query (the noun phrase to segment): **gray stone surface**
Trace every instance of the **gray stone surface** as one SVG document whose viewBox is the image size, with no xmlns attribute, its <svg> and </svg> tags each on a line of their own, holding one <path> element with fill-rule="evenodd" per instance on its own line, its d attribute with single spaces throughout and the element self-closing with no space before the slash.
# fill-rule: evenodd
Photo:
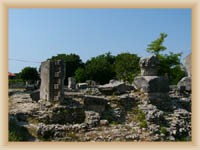
<svg viewBox="0 0 200 150">
<path fill-rule="evenodd" d="M 76 87 L 78 88 L 76 89 L 85 89 L 89 87 L 88 83 L 77 83 Z"/>
<path fill-rule="evenodd" d="M 178 83 L 177 86 L 179 90 L 191 92 L 192 88 L 191 81 L 191 77 L 186 77 L 182 78 Z"/>
<path fill-rule="evenodd" d="M 161 76 L 139 76 L 134 79 L 134 84 L 136 88 L 137 89 L 145 93 L 160 93 L 158 92 L 164 93 L 169 92 L 169 85 L 168 81 L 165 77 Z"/>
<path fill-rule="evenodd" d="M 85 116 L 84 109 L 82 105 L 74 104 L 73 106 L 67 105 L 63 105 L 57 104 L 49 106 L 49 108 L 48 109 L 46 105 L 45 103 L 42 105 L 45 105 L 44 107 L 46 107 L 46 110 L 42 109 L 42 110 L 37 113 L 39 113 L 38 117 L 39 121 L 48 124 L 57 124 L 55 123 L 64 124 L 68 123 L 72 124 L 76 123 L 80 123 L 84 122 Z"/>
<path fill-rule="evenodd" d="M 192 64 L 191 60 L 192 62 L 191 56 L 191 52 L 189 55 L 185 57 L 184 62 L 187 73 L 187 74 L 189 77 L 192 76 L 192 65 L 190 64 Z"/>
<path fill-rule="evenodd" d="M 100 117 L 99 113 L 92 111 L 85 111 L 85 117 L 86 115 L 85 119 L 85 123 L 89 125 L 89 127 L 95 127 L 99 125 L 100 121 Z"/>
<path fill-rule="evenodd" d="M 146 120 L 150 122 L 152 122 L 156 124 L 161 124 L 161 123 L 164 119 L 164 112 L 158 109 L 157 108 L 157 107 L 151 104 L 147 104 L 149 105 L 139 105 L 139 107 L 145 114 Z"/>
<path fill-rule="evenodd" d="M 157 67 L 159 63 L 158 58 L 157 60 L 156 56 L 150 56 L 152 57 L 145 58 L 141 58 L 139 64 L 140 62 L 141 74 L 143 76 L 156 76 L 157 74 Z"/>
<path fill-rule="evenodd" d="M 64 92 L 64 88 L 65 70 L 65 66 L 64 61 L 60 60 L 52 61 L 53 60 L 48 60 L 44 62 L 42 62 L 41 66 L 40 79 L 41 77 L 40 94 L 40 99 L 44 99 L 48 101 L 61 101 L 63 98 Z"/>
<path fill-rule="evenodd" d="M 71 89 L 75 89 L 76 87 L 76 82 L 75 78 L 72 77 L 68 77 L 68 88 Z"/>
<path fill-rule="evenodd" d="M 104 97 L 94 96 L 84 96 L 84 105 L 86 110 L 89 110 L 94 111 L 99 113 L 103 113 L 101 112 L 105 111 L 105 106 L 106 108 L 107 101 Z"/>
<path fill-rule="evenodd" d="M 30 95 L 30 97 L 33 99 L 31 100 L 38 101 L 40 98 L 40 90 L 37 90 L 33 91 Z"/>
<path fill-rule="evenodd" d="M 16 93 L 11 96 L 10 95 L 9 102 L 9 114 L 15 116 L 18 120 L 19 121 L 25 121 L 27 118 L 28 117 L 35 115 L 37 110 L 39 109 L 39 107 L 38 103 L 35 102 L 31 99 L 30 94 L 26 93 L 16 92 Z"/>
<path fill-rule="evenodd" d="M 124 82 L 113 80 L 112 82 L 111 80 L 109 84 L 107 84 L 98 86 L 99 91 L 106 95 L 119 94 L 121 94 L 126 93 L 126 92 L 134 89 L 132 86 L 128 85 L 127 86 Z"/>
</svg>

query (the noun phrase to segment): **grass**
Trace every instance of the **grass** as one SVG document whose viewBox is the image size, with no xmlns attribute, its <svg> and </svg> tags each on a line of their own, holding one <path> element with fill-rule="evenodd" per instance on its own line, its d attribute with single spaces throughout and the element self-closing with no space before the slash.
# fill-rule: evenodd
<svg viewBox="0 0 200 150">
<path fill-rule="evenodd" d="M 114 125 L 118 125 L 119 123 L 115 121 L 113 121 L 109 124 Z"/>
<path fill-rule="evenodd" d="M 67 137 L 69 137 L 73 140 L 78 140 L 79 138 L 76 134 L 76 133 L 72 131 L 67 133 Z"/>
<path fill-rule="evenodd" d="M 142 128 L 147 128 L 148 124 L 147 126 L 147 122 L 148 121 L 145 120 L 141 121 L 139 125 L 141 129 Z"/>
<path fill-rule="evenodd" d="M 162 133 L 166 135 L 168 134 L 168 132 L 166 128 L 167 127 L 160 127 L 160 133 Z"/>
<path fill-rule="evenodd" d="M 142 110 L 136 109 L 138 110 L 135 110 L 136 115 L 135 116 L 135 120 L 141 123 L 139 123 L 140 128 L 147 128 L 148 124 L 147 126 L 147 123 L 144 112 Z"/>
<path fill-rule="evenodd" d="M 183 142 L 188 141 L 192 141 L 192 138 L 189 136 L 185 136 L 187 137 L 182 137 L 175 140 L 178 141 Z"/>
</svg>

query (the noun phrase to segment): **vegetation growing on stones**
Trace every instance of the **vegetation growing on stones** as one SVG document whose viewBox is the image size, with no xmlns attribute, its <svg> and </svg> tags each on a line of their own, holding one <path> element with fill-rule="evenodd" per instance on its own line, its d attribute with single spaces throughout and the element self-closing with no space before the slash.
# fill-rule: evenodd
<svg viewBox="0 0 200 150">
<path fill-rule="evenodd" d="M 166 48 L 163 43 L 168 34 L 161 33 L 160 37 L 149 45 L 148 52 L 154 53 L 155 56 L 140 61 L 141 73 L 142 78 L 145 77 L 146 85 L 138 81 L 139 85 L 142 85 L 144 90 L 136 90 L 137 86 L 136 82 L 137 78 L 133 78 L 138 75 L 140 70 L 139 65 L 140 58 L 135 54 L 123 53 L 113 56 L 110 52 L 92 58 L 85 63 L 83 63 L 79 56 L 75 54 L 65 55 L 67 54 L 60 54 L 51 58 L 52 60 L 63 59 L 66 64 L 66 78 L 74 76 L 78 82 L 87 82 L 79 85 L 87 85 L 85 89 L 71 88 L 67 88 L 63 99 L 59 101 L 44 101 L 40 97 L 35 99 L 32 94 L 39 94 L 43 91 L 10 91 L 9 94 L 9 117 L 17 119 L 9 121 L 9 141 L 30 141 L 33 135 L 34 140 L 49 141 L 106 141 L 160 141 L 191 140 L 191 96 L 189 91 L 187 96 L 183 95 L 172 86 L 170 92 L 168 82 L 161 82 L 163 77 L 159 77 L 167 75 L 172 85 L 175 84 L 181 77 L 185 75 L 181 67 L 180 58 L 181 54 L 176 54 L 172 53 L 166 54 L 161 54 Z M 32 69 L 29 67 L 25 67 L 20 74 L 24 81 L 33 82 L 37 80 L 32 77 L 27 78 L 27 71 Z M 114 79 L 126 81 L 130 83 L 134 80 L 135 86 Z M 47 76 L 49 75 L 49 72 L 56 73 L 54 69 L 48 69 Z M 157 74 L 157 57 L 159 60 L 158 77 Z M 34 73 L 29 75 L 38 75 L 36 68 Z M 96 85 L 95 81 L 99 84 L 106 84 L 104 85 Z M 64 89 L 64 84 L 59 85 Z M 43 73 L 40 75 L 43 77 Z M 56 89 L 58 86 L 54 86 Z"/>
<path fill-rule="evenodd" d="M 140 128 L 147 128 L 147 123 L 144 112 L 141 110 L 137 109 L 136 112 L 135 118 L 137 122 L 138 120 Z"/>
<path fill-rule="evenodd" d="M 160 33 L 160 34 L 159 38 L 158 38 L 150 44 L 149 44 L 147 48 L 147 52 L 154 54 L 158 59 L 160 63 L 159 64 L 158 71 L 158 75 L 167 76 L 169 79 L 170 84 L 177 84 L 180 80 L 185 74 L 185 73 L 182 68 L 181 70 L 181 65 L 180 58 L 182 54 L 180 53 L 174 53 L 170 52 L 169 54 L 164 54 L 160 53 L 168 49 L 163 45 L 163 43 L 168 34 L 164 33 Z"/>
</svg>

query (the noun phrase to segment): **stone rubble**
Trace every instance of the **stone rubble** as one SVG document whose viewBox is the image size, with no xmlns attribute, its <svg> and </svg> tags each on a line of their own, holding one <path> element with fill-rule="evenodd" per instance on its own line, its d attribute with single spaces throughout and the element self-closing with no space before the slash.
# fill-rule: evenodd
<svg viewBox="0 0 200 150">
<path fill-rule="evenodd" d="M 157 76 L 157 67 L 158 62 L 156 56 L 140 59 L 141 76 L 136 77 L 133 86 L 121 81 L 111 80 L 108 84 L 102 85 L 98 85 L 93 81 L 88 81 L 88 83 L 77 83 L 78 88 L 73 90 L 75 83 L 66 89 L 63 97 L 57 98 L 61 100 L 54 101 L 51 97 L 44 99 L 46 94 L 52 96 L 51 93 L 43 91 L 31 91 L 9 90 L 9 120 L 16 120 L 17 124 L 26 128 L 35 137 L 36 141 L 88 141 L 92 142 L 105 141 L 191 141 L 191 84 L 184 84 L 185 88 L 183 93 L 180 93 L 180 83 L 176 86 L 169 86 L 167 79 L 164 77 Z M 51 75 L 58 84 L 62 81 L 57 79 L 59 75 L 58 69 L 56 74 Z M 60 87 L 60 91 L 63 92 L 64 87 Z M 59 65 L 60 60 L 53 65 Z M 39 100 L 38 95 L 42 95 Z M 43 81 L 43 86 L 46 87 L 46 86 Z M 51 91 L 56 91 L 56 88 Z M 59 93 L 54 93 L 58 95 L 59 97 Z"/>
</svg>

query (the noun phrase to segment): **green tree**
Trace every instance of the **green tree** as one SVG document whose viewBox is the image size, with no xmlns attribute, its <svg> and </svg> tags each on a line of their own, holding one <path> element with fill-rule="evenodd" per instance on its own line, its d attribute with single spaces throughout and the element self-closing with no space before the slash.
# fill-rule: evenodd
<svg viewBox="0 0 200 150">
<path fill-rule="evenodd" d="M 75 71 L 79 68 L 83 67 L 84 65 L 82 61 L 79 56 L 80 55 L 72 54 L 67 54 L 69 55 L 63 54 L 59 54 L 56 56 L 52 56 L 52 58 L 50 59 L 55 60 L 61 59 L 64 60 L 66 67 L 66 71 L 65 86 L 68 82 L 68 77 L 72 77 L 75 76 Z"/>
<path fill-rule="evenodd" d="M 32 67 L 26 67 L 23 69 L 22 70 L 20 73 L 21 79 L 24 81 L 26 81 L 30 83 L 33 83 L 39 79 L 39 76 L 36 68 Z"/>
<path fill-rule="evenodd" d="M 159 62 L 160 62 L 158 70 L 158 74 L 161 75 L 167 75 L 169 79 L 171 85 L 172 84 L 177 84 L 180 79 L 185 76 L 185 72 L 181 68 L 181 63 L 180 61 L 181 53 L 173 54 L 175 53 L 170 52 L 170 54 L 161 55 L 160 53 L 158 56 Z"/>
<path fill-rule="evenodd" d="M 94 57 L 87 61 L 85 67 L 85 71 L 87 76 L 89 80 L 93 80 L 99 82 L 100 84 L 104 84 L 106 83 L 115 76 L 114 65 L 115 59 L 114 55 L 113 57 L 109 51 L 108 53 Z"/>
<path fill-rule="evenodd" d="M 77 82 L 83 82 L 87 80 L 87 74 L 84 68 L 78 68 L 75 72 L 75 78 Z"/>
<path fill-rule="evenodd" d="M 116 77 L 120 80 L 122 80 L 127 81 L 131 83 L 133 81 L 134 77 L 138 75 L 140 71 L 139 63 L 139 59 L 141 59 L 135 54 L 125 53 L 121 53 L 116 56 L 115 67 Z"/>
<path fill-rule="evenodd" d="M 152 43 L 148 45 L 147 51 L 156 55 L 157 55 L 162 51 L 166 50 L 166 47 L 162 45 L 164 41 L 164 40 L 167 36 L 167 34 L 165 33 L 160 33 L 160 37 L 158 38 L 154 41 L 152 41 Z"/>
<path fill-rule="evenodd" d="M 180 65 L 178 65 L 174 66 L 174 67 L 170 69 L 170 78 L 169 76 L 170 80 L 170 83 L 174 85 L 178 83 L 185 75 L 186 77 L 186 74 L 183 70 Z"/>
<path fill-rule="evenodd" d="M 161 52 L 166 50 L 167 49 L 166 47 L 162 45 L 164 41 L 164 40 L 167 36 L 167 34 L 163 33 L 161 33 L 159 38 L 154 41 L 150 44 L 148 46 L 147 51 L 156 55 L 160 63 L 159 64 L 158 71 L 158 75 L 167 75 L 169 79 L 171 85 L 172 84 L 177 84 L 180 79 L 185 75 L 185 72 L 181 69 L 180 65 L 181 66 L 180 58 L 182 54 L 181 53 L 177 53 L 177 54 L 171 52 L 168 54 L 161 54 Z"/>
</svg>

